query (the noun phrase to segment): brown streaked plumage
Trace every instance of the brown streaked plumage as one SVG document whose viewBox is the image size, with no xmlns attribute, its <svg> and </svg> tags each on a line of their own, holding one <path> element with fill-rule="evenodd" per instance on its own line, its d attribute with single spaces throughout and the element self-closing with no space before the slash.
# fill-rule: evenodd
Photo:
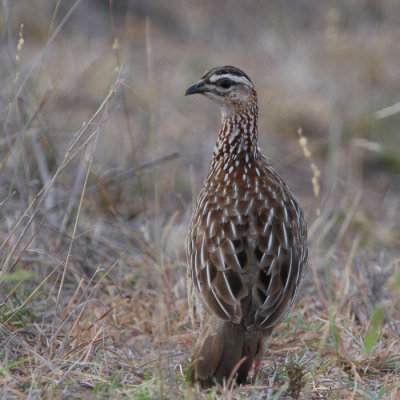
<svg viewBox="0 0 400 400">
<path fill-rule="evenodd" d="M 230 66 L 213 68 L 186 91 L 186 95 L 200 93 L 213 100 L 219 105 L 222 113 L 222 122 L 208 174 L 197 201 L 188 235 L 188 297 L 190 309 L 196 310 L 201 323 L 201 332 L 192 357 L 192 380 L 197 381 L 204 387 L 227 380 L 236 367 L 236 381 L 243 384 L 253 363 L 262 354 L 264 338 L 269 336 L 273 329 L 289 310 L 293 303 L 304 271 L 308 262 L 307 229 L 301 208 L 292 193 L 261 153 L 257 143 L 258 129 L 257 123 L 258 113 L 257 94 L 249 77 L 240 69 Z"/>
</svg>

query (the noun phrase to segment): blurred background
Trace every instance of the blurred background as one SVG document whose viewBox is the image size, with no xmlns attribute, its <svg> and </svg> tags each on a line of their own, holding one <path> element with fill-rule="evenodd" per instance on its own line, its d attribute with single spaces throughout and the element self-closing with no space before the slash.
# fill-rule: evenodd
<svg viewBox="0 0 400 400">
<path fill-rule="evenodd" d="M 192 206 L 206 176 L 221 117 L 215 105 L 200 97 L 184 98 L 185 90 L 212 66 L 232 64 L 244 70 L 253 80 L 259 96 L 259 137 L 261 149 L 284 178 L 304 208 L 309 227 L 312 268 L 307 275 L 301 299 L 313 299 L 310 313 L 326 312 L 320 297 L 339 307 L 335 310 L 360 322 L 356 329 L 366 329 L 374 306 L 383 304 L 387 321 L 398 317 L 399 307 L 393 300 L 399 280 L 400 198 L 400 3 L 396 0 L 266 1 L 100 0 L 2 0 L 0 18 L 0 178 L 1 246 L 0 299 L 7 330 L 35 330 L 31 324 L 42 324 L 41 337 L 51 342 L 60 334 L 62 346 L 46 350 L 46 359 L 95 356 L 93 348 L 81 345 L 94 337 L 77 328 L 77 321 L 102 321 L 99 331 L 114 338 L 102 346 L 135 365 L 137 384 L 145 376 L 138 360 L 144 363 L 178 348 L 182 349 L 171 367 L 177 374 L 190 353 L 185 296 L 185 239 Z M 307 141 L 308 157 L 299 143 L 299 128 Z M 20 341 L 21 358 L 26 352 Z"/>
<path fill-rule="evenodd" d="M 13 86 L 17 91 L 29 71 L 28 79 L 19 94 L 19 102 L 7 117 L 7 129 L 11 135 L 24 128 L 27 136 L 21 156 L 32 152 L 30 138 L 34 129 L 49 166 L 50 158 L 55 168 L 59 164 L 72 135 L 92 116 L 107 94 L 120 69 L 123 82 L 118 88 L 118 99 L 108 116 L 96 149 L 93 172 L 99 179 L 173 153 L 180 153 L 176 159 L 150 171 L 142 180 L 142 188 L 136 178 L 126 179 L 112 186 L 112 199 L 120 211 L 140 215 L 154 203 L 144 205 L 140 193 L 147 195 L 153 190 L 153 179 L 157 176 L 159 202 L 163 213 L 187 210 L 193 187 L 199 188 L 206 173 L 219 125 L 219 111 L 202 98 L 183 98 L 184 90 L 212 66 L 230 64 L 240 67 L 250 75 L 258 90 L 260 105 L 260 143 L 263 150 L 284 176 L 307 209 L 314 210 L 309 165 L 298 145 L 297 131 L 301 127 L 321 170 L 322 199 L 327 199 L 344 192 L 351 196 L 361 191 L 366 213 L 375 213 L 382 218 L 391 210 L 396 210 L 400 170 L 399 99 L 400 7 L 397 1 L 335 1 L 316 4 L 312 1 L 280 2 L 248 1 L 233 5 L 229 2 L 121 1 L 108 1 L 32 1 L 5 2 L 2 19 L 2 120 L 17 70 L 20 76 Z M 43 179 L 33 158 L 28 178 L 39 185 Z M 28 126 L 19 126 L 21 113 L 29 113 L 29 105 L 37 113 Z M 21 25 L 24 42 L 19 55 L 20 61 L 16 66 L 15 59 Z M 17 181 L 23 171 L 9 164 Z M 29 196 L 29 188 L 19 188 L 19 196 Z"/>
</svg>

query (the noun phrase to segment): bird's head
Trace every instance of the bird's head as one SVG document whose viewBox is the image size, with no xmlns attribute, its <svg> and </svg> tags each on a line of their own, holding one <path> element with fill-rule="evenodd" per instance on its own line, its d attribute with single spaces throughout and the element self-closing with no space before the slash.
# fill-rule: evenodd
<svg viewBox="0 0 400 400">
<path fill-rule="evenodd" d="M 225 66 L 213 68 L 203 75 L 201 79 L 187 89 L 185 95 L 189 95 L 199 93 L 204 95 L 218 104 L 222 112 L 223 116 L 229 115 L 256 103 L 256 93 L 253 85 L 249 77 L 241 69 L 231 66 Z"/>
</svg>

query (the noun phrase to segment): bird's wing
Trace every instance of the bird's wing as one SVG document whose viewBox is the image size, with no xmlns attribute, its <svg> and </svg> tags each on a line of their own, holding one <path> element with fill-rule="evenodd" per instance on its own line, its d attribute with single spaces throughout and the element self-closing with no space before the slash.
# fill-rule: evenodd
<svg viewBox="0 0 400 400">
<path fill-rule="evenodd" d="M 241 254 L 235 250 L 235 238 L 242 228 L 235 219 L 228 215 L 228 208 L 221 205 L 228 199 L 212 195 L 204 196 L 200 195 L 197 210 L 189 236 L 188 245 L 188 255 L 189 269 L 194 287 L 197 289 L 206 307 L 224 321 L 240 322 L 242 318 L 242 311 L 240 301 L 250 293 L 240 273 L 241 265 L 244 261 Z"/>
<path fill-rule="evenodd" d="M 236 195 L 209 195 L 199 199 L 198 213 L 195 217 L 189 240 L 188 250 L 189 262 L 193 282 L 207 308 L 224 321 L 239 322 L 244 319 L 246 325 L 263 328 L 270 328 L 282 319 L 292 303 L 304 269 L 307 263 L 306 227 L 302 212 L 295 199 L 282 183 L 273 180 L 264 185 L 266 193 L 250 193 L 245 191 Z M 275 186 L 286 193 L 276 196 L 271 193 L 275 190 Z"/>
</svg>

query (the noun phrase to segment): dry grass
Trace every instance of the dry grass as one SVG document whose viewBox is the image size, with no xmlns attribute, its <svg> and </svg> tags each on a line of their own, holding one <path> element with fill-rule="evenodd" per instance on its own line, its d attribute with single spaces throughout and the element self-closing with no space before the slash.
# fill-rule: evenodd
<svg viewBox="0 0 400 400">
<path fill-rule="evenodd" d="M 400 8 L 395 0 L 378 3 L 339 1 L 330 6 L 302 0 L 299 6 L 257 1 L 246 4 L 171 1 L 127 2 L 116 7 L 94 1 L 13 3 L 2 1 L 1 31 L 0 152 L 0 397 L 19 398 L 246 399 L 400 399 L 400 274 L 399 149 L 398 77 Z M 184 100 L 183 92 L 206 68 L 222 63 L 238 65 L 250 73 L 259 91 L 261 108 L 261 145 L 304 205 L 310 230 L 311 265 L 295 306 L 288 318 L 275 330 L 253 383 L 243 387 L 226 387 L 203 393 L 186 382 L 187 365 L 196 335 L 189 322 L 186 306 L 185 257 L 184 242 L 192 203 L 205 175 L 218 124 L 217 110 L 199 99 Z"/>
</svg>

